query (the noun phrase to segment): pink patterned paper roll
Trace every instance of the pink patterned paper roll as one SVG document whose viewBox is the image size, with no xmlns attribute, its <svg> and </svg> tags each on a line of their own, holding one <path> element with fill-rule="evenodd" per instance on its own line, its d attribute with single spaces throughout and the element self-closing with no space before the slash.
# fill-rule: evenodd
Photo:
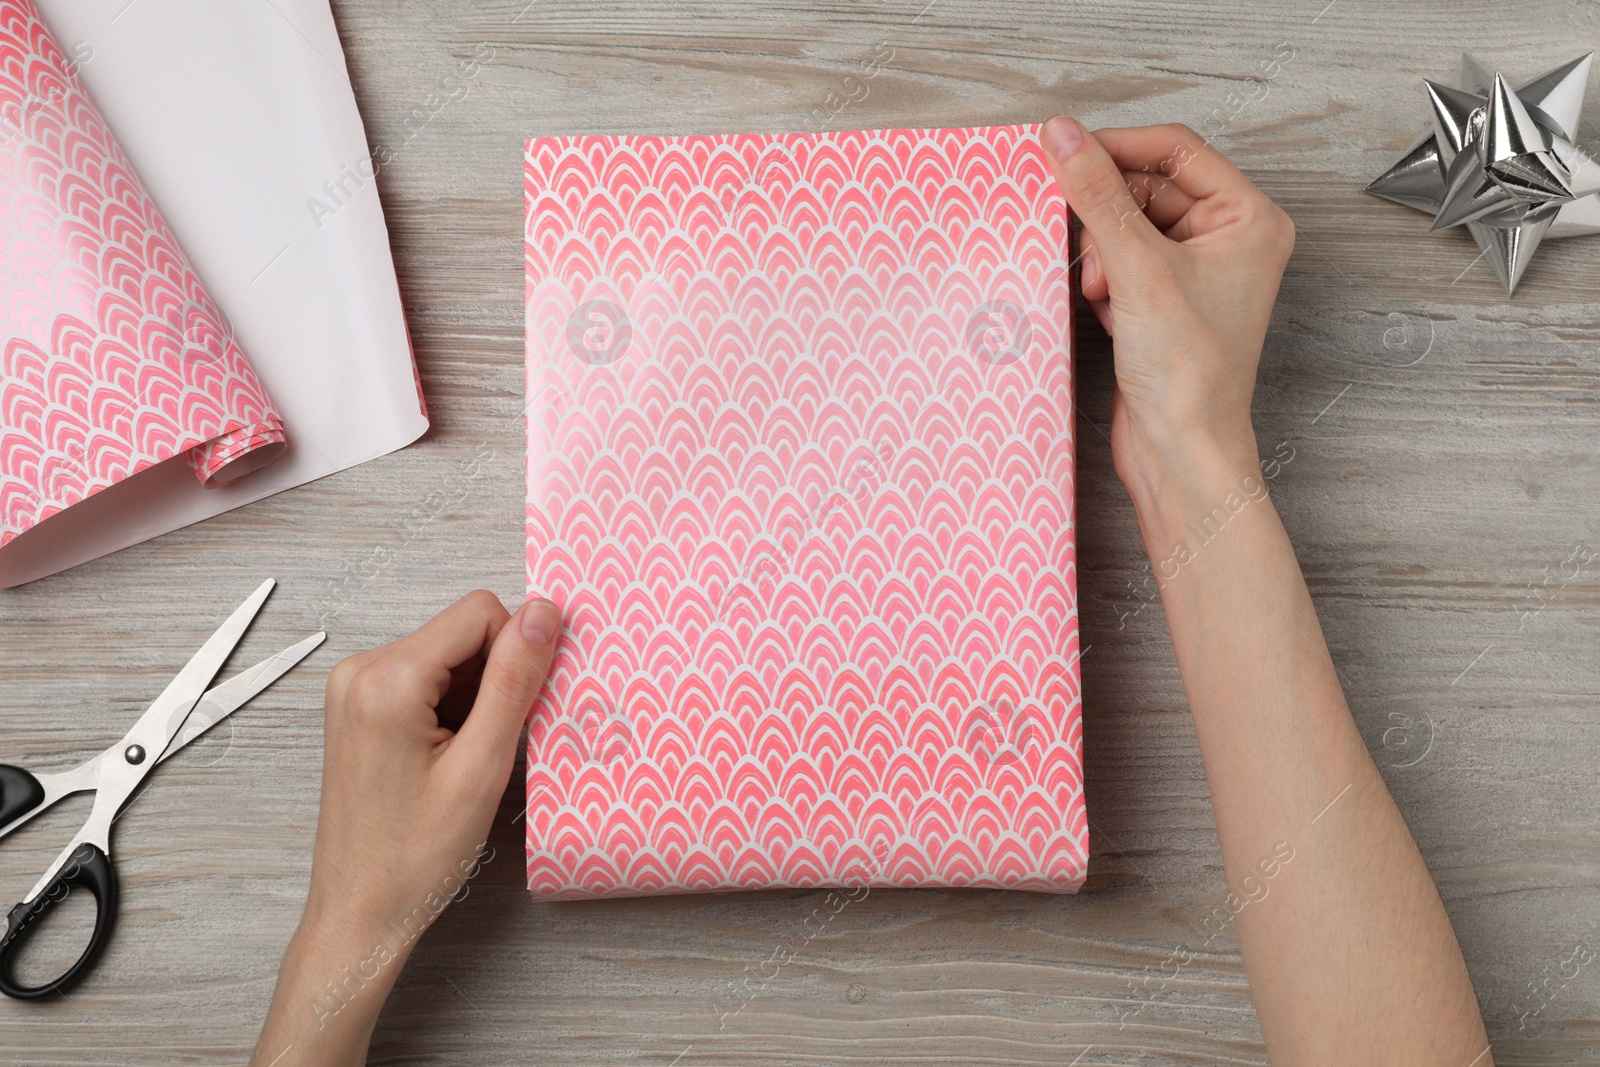
<svg viewBox="0 0 1600 1067">
<path fill-rule="evenodd" d="M 277 458 L 286 449 L 285 427 L 225 322 L 76 76 L 76 61 L 63 52 L 28 0 L 0 0 L 0 243 L 0 307 L 6 337 L 0 355 L 0 545 L 111 484 L 182 453 L 198 479 L 208 486 L 225 484 Z"/>
<path fill-rule="evenodd" d="M 1088 844 L 1081 761 L 1067 213 L 1031 126 L 787 135 L 535 138 L 525 154 L 528 395 L 527 584 L 563 605 L 568 630 L 528 731 L 527 884 L 536 898 L 599 897 L 826 885 L 965 886 L 1072 892 L 1083 882 Z"/>
</svg>

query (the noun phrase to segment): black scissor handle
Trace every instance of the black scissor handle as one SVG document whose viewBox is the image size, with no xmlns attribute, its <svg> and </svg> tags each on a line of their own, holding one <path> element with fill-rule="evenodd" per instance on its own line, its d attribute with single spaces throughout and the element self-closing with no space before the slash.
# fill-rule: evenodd
<svg viewBox="0 0 1600 1067">
<path fill-rule="evenodd" d="M 36 808 L 45 799 L 45 790 L 36 777 L 22 768 L 0 764 L 0 827 L 7 826 L 18 817 Z"/>
<path fill-rule="evenodd" d="M 79 846 L 50 883 L 31 902 L 19 904 L 7 915 L 5 933 L 0 938 L 0 992 L 17 999 L 36 1000 L 68 988 L 81 978 L 109 939 L 116 915 L 118 895 L 117 877 L 107 854 L 95 844 L 85 843 Z M 96 917 L 94 929 L 87 946 L 74 964 L 54 981 L 34 987 L 20 985 L 15 976 L 15 960 L 28 932 L 40 917 L 68 896 L 73 887 L 86 888 L 96 899 Z"/>
</svg>

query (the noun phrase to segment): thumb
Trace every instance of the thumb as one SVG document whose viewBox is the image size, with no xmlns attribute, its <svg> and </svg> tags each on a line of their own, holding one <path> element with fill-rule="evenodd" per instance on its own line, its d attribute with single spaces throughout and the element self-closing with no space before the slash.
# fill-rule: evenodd
<svg viewBox="0 0 1600 1067">
<path fill-rule="evenodd" d="M 1099 252 L 1101 269 L 1109 279 L 1119 273 L 1119 265 L 1149 246 L 1149 239 L 1161 237 L 1132 194 L 1118 165 L 1096 138 L 1077 121 L 1063 114 L 1049 119 L 1040 130 L 1040 140 L 1052 164 L 1056 181 L 1072 210 L 1079 216 Z"/>
<path fill-rule="evenodd" d="M 548 599 L 538 598 L 527 601 L 499 631 L 489 652 L 474 705 L 458 733 L 453 747 L 464 747 L 467 760 L 480 770 L 504 760 L 507 774 L 515 758 L 514 747 L 522 726 L 546 680 L 561 628 L 561 609 Z"/>
</svg>

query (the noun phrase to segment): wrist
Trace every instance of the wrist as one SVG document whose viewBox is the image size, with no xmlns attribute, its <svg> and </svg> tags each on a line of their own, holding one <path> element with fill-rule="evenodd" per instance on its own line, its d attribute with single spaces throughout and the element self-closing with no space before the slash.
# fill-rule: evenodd
<svg viewBox="0 0 1600 1067">
<path fill-rule="evenodd" d="M 337 1023 L 363 1026 L 375 1019 L 417 939 L 387 923 L 359 918 L 348 912 L 323 909 L 309 903 L 285 953 L 284 970 L 292 973 L 304 1010 L 314 1016 L 319 1031 Z"/>
<path fill-rule="evenodd" d="M 298 1048 L 297 1063 L 364 1063 L 372 1031 L 403 962 L 403 954 L 387 949 L 381 939 L 348 923 L 327 923 L 309 905 L 284 954 L 270 1010 L 255 1049 L 252 1065 L 277 1064 L 289 1050 Z"/>
<path fill-rule="evenodd" d="M 1195 433 L 1138 448 L 1136 456 L 1119 475 L 1130 495 L 1152 565 L 1167 558 L 1173 549 L 1195 538 L 1206 540 L 1243 509 L 1268 497 L 1253 433 L 1247 425 L 1242 430 L 1229 433 Z"/>
</svg>

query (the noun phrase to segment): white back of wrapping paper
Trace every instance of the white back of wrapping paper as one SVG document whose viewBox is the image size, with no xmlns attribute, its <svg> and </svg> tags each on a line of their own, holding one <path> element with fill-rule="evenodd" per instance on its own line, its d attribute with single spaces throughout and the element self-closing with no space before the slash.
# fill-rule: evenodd
<svg viewBox="0 0 1600 1067">
<path fill-rule="evenodd" d="M 216 302 L 232 322 L 237 338 L 286 422 L 290 449 L 277 463 L 226 488 L 204 489 L 181 460 L 159 464 L 80 503 L 10 542 L 0 553 L 0 588 L 30 581 L 393 451 L 415 440 L 426 430 L 388 238 L 360 117 L 327 0 L 36 0 L 66 55 L 81 59 L 79 75 Z M 337 211 L 312 214 L 310 199 L 334 205 L 323 185 L 344 175 Z"/>
</svg>

